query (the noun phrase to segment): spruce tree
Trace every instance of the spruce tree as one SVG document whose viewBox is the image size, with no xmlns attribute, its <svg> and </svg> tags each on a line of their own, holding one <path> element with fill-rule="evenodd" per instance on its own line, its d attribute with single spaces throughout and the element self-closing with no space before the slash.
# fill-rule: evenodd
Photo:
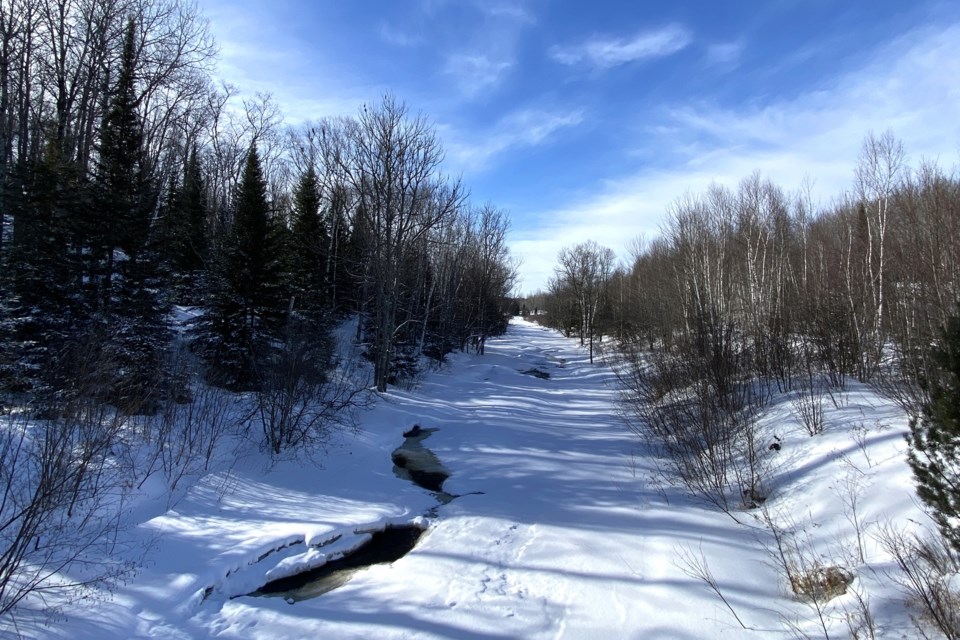
<svg viewBox="0 0 960 640">
<path fill-rule="evenodd" d="M 204 181 L 197 150 L 194 145 L 185 163 L 181 182 L 172 177 L 159 215 L 160 227 L 155 238 L 157 253 L 163 256 L 163 263 L 171 283 L 173 297 L 177 304 L 196 305 L 201 303 L 200 290 L 204 272 L 209 266 L 208 208 Z"/>
<path fill-rule="evenodd" d="M 248 152 L 242 178 L 233 203 L 233 221 L 217 262 L 217 268 L 212 276 L 207 314 L 200 328 L 199 347 L 207 364 L 208 377 L 213 383 L 237 390 L 258 388 L 269 353 L 281 326 L 287 308 L 283 266 L 284 248 L 281 241 L 282 231 L 272 218 L 267 197 L 267 188 L 255 143 Z"/>
<path fill-rule="evenodd" d="M 155 199 L 147 158 L 143 148 L 142 124 L 138 113 L 135 82 L 136 64 L 136 22 L 132 18 L 127 23 L 118 79 L 112 91 L 109 108 L 103 122 L 100 139 L 96 179 L 99 200 L 90 231 L 94 252 L 104 263 L 101 267 L 103 279 L 101 284 L 106 290 L 100 300 L 101 304 L 110 305 L 109 292 L 115 274 L 142 257 L 146 249 Z"/>
<path fill-rule="evenodd" d="M 960 552 L 960 315 L 950 319 L 938 344 L 932 349 L 932 359 L 935 369 L 921 383 L 929 398 L 922 404 L 920 417 L 911 421 L 909 439 L 909 462 L 916 480 L 918 495 L 929 508 L 943 535 L 956 550 Z"/>
<path fill-rule="evenodd" d="M 135 82 L 137 64 L 135 20 L 130 19 L 127 24 L 117 83 L 113 89 L 101 132 L 96 176 L 97 206 L 90 231 L 97 281 L 94 304 L 97 311 L 96 322 L 91 328 L 93 337 L 106 339 L 101 366 L 113 369 L 115 376 L 107 397 L 126 410 L 150 410 L 159 389 L 164 357 L 171 337 L 165 321 L 168 306 L 161 296 L 157 256 L 149 243 L 152 219 L 157 197 L 143 143 L 142 123 L 138 111 Z"/>
<path fill-rule="evenodd" d="M 351 262 L 351 230 L 347 212 L 347 188 L 342 185 L 334 187 L 325 216 L 325 223 L 330 235 L 330 250 L 327 257 L 326 274 L 331 307 L 338 313 L 347 313 L 355 308 L 355 289 L 359 281 L 358 270 Z"/>
<path fill-rule="evenodd" d="M 11 187 L 5 200 L 6 211 L 14 217 L 14 233 L 2 265 L 3 327 L 0 333 L 0 386 L 9 391 L 40 393 L 56 392 L 63 389 L 70 374 L 66 355 L 73 341 L 71 336 L 82 330 L 89 313 L 81 292 L 83 280 L 74 224 L 86 209 L 88 188 L 73 164 L 61 162 L 56 145 L 49 144 L 38 161 L 19 161 L 9 176 Z"/>
<path fill-rule="evenodd" d="M 200 272 L 207 264 L 209 243 L 207 225 L 208 209 L 205 184 L 196 146 L 193 146 L 186 165 L 180 203 L 183 234 L 183 247 L 180 259 L 181 267 L 184 271 L 194 273 Z"/>
<path fill-rule="evenodd" d="M 295 308 L 307 314 L 318 314 L 328 305 L 327 264 L 330 240 L 325 221 L 321 216 L 318 179 L 314 169 L 311 165 L 302 175 L 293 193 L 293 215 L 290 269 L 295 294 L 298 298 Z"/>
<path fill-rule="evenodd" d="M 248 152 L 243 175 L 235 200 L 234 218 L 224 257 L 225 277 L 242 304 L 245 323 L 252 329 L 276 323 L 278 310 L 284 302 L 282 286 L 282 250 L 280 239 L 280 230 L 276 228 L 271 215 L 267 194 L 267 188 L 257 148 L 254 143 Z"/>
</svg>

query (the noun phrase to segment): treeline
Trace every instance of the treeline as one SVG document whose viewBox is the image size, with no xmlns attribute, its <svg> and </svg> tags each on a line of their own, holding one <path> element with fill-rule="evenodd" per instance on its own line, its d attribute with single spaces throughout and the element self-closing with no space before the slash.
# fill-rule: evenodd
<svg viewBox="0 0 960 640">
<path fill-rule="evenodd" d="M 743 180 L 736 190 L 714 184 L 704 193 L 683 195 L 670 206 L 658 238 L 636 241 L 630 265 L 613 265 L 610 250 L 590 242 L 562 250 L 550 289 L 526 300 L 527 307 L 545 310 L 544 321 L 576 335 L 613 335 L 623 343 L 674 349 L 690 339 L 723 353 L 731 342 L 749 349 L 752 371 L 786 391 L 796 385 L 796 375 L 811 359 L 828 374 L 831 383 L 841 387 L 847 378 L 873 382 L 894 374 L 905 384 L 926 369 L 926 347 L 937 339 L 960 300 L 960 181 L 929 161 L 912 170 L 906 165 L 903 147 L 890 133 L 866 138 L 852 189 L 831 206 L 818 207 L 806 192 L 790 194 L 757 173 Z"/>
<path fill-rule="evenodd" d="M 727 510 L 760 502 L 764 496 L 762 460 L 766 443 L 758 441 L 752 419 L 774 392 L 790 393 L 809 433 L 821 431 L 824 398 L 851 379 L 875 384 L 914 415 L 911 458 L 925 502 L 946 513 L 943 530 L 956 540 L 960 469 L 955 461 L 960 428 L 947 391 L 956 386 L 956 363 L 947 356 L 955 351 L 960 279 L 960 181 L 931 161 L 908 167 L 902 145 L 890 132 L 865 138 L 851 191 L 821 209 L 806 192 L 791 194 L 758 174 L 745 178 L 736 189 L 713 185 L 705 193 L 683 195 L 670 206 L 659 237 L 635 245 L 630 265 L 614 267 L 610 250 L 588 242 L 562 251 L 550 289 L 524 302 L 529 310 L 541 309 L 540 320 L 585 340 L 602 335 L 617 337 L 627 406 L 637 416 L 642 436 L 662 446 L 676 473 L 692 491 Z"/>
<path fill-rule="evenodd" d="M 363 108 L 356 117 L 326 120 L 290 129 L 268 95 L 238 100 L 232 87 L 216 87 L 210 76 L 216 48 L 193 4 L 179 0 L 3 0 L 0 10 L 0 258 L 3 263 L 0 356 L 0 388 L 8 394 L 65 394 L 82 381 L 102 399 L 130 411 L 147 409 L 177 381 L 169 365 L 171 348 L 179 343 L 168 327 L 173 303 L 204 310 L 190 340 L 207 381 L 234 390 L 258 390 L 292 357 L 321 377 L 331 354 L 327 335 L 334 322 L 350 312 L 359 316 L 358 336 L 375 366 L 375 386 L 382 391 L 425 353 L 437 359 L 504 329 L 505 299 L 514 277 L 504 240 L 508 217 L 494 206 L 472 207 L 464 186 L 442 174 L 443 149 L 430 122 L 391 97 Z"/>
</svg>

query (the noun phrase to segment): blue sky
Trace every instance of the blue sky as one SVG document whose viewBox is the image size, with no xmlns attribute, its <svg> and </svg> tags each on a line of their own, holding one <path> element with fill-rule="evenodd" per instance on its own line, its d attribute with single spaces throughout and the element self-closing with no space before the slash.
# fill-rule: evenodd
<svg viewBox="0 0 960 640">
<path fill-rule="evenodd" d="M 688 191 L 701 192 L 712 182 L 733 185 L 756 170 L 791 191 L 807 180 L 823 205 L 850 187 L 860 145 L 867 132 L 890 129 L 903 141 L 912 164 L 932 158 L 949 170 L 960 157 L 960 2 L 835 0 L 697 1 L 434 0 L 198 0 L 221 47 L 220 76 L 245 94 L 270 91 L 291 123 L 334 115 L 351 115 L 389 91 L 434 122 L 447 149 L 447 171 L 462 175 L 475 203 L 491 202 L 511 213 L 510 249 L 522 260 L 520 291 L 528 292 L 545 286 L 560 248 L 591 238 L 626 257 L 633 238 L 655 235 L 668 204 Z"/>
</svg>

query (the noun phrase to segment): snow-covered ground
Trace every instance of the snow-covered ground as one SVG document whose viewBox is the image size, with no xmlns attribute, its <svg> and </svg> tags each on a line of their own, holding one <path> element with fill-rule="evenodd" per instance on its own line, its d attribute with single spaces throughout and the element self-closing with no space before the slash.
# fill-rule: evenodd
<svg viewBox="0 0 960 640">
<path fill-rule="evenodd" d="M 202 479 L 170 510 L 144 504 L 137 535 L 149 549 L 146 566 L 104 603 L 71 605 L 47 626 L 27 622 L 20 632 L 47 638 L 617 638 L 741 638 L 791 637 L 786 620 L 816 634 L 811 608 L 792 599 L 770 556 L 771 536 L 750 511 L 736 514 L 742 524 L 655 480 L 655 460 L 617 415 L 615 377 L 607 366 L 591 363 L 577 342 L 516 318 L 505 336 L 488 342 L 486 356 L 456 354 L 444 370 L 427 375 L 414 391 L 392 390 L 361 416 L 363 430 L 322 459 L 323 468 L 292 462 L 267 467 L 255 456 Z M 884 572 L 891 568 L 873 535 L 883 523 L 925 519 L 915 504 L 903 452 L 904 417 L 868 390 L 854 386 L 827 407 L 827 432 L 811 438 L 804 433 L 789 401 L 774 402 L 762 418 L 767 433 L 781 438 L 782 450 L 766 452 L 771 474 L 769 511 L 783 527 L 792 528 L 823 564 L 841 564 L 857 575 L 854 585 L 869 597 L 883 636 L 913 637 L 899 592 Z M 361 571 L 342 587 L 313 599 L 288 604 L 284 599 L 245 596 L 265 581 L 358 546 L 378 527 L 415 522 L 430 525 L 416 548 L 400 560 Z M 461 496 L 443 506 L 427 491 L 393 475 L 391 453 L 414 424 L 437 429 L 424 443 L 452 473 L 443 489 Z M 692 554 L 705 557 L 721 592 L 748 628 L 742 628 L 722 600 L 681 565 Z M 842 615 L 853 603 L 846 595 L 831 602 L 831 638 L 847 635 Z M 865 555 L 861 562 L 850 522 L 850 498 L 855 495 Z"/>
</svg>

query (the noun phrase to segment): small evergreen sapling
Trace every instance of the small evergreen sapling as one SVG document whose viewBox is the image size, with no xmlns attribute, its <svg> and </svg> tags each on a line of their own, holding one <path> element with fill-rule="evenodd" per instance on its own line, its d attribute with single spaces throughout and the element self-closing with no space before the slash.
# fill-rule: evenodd
<svg viewBox="0 0 960 640">
<path fill-rule="evenodd" d="M 938 345 L 933 348 L 932 358 L 935 368 L 921 384 L 929 398 L 921 405 L 921 415 L 911 421 L 909 439 L 909 462 L 916 480 L 918 495 L 933 511 L 933 517 L 945 537 L 955 550 L 960 551 L 960 315 L 950 319 Z"/>
</svg>

